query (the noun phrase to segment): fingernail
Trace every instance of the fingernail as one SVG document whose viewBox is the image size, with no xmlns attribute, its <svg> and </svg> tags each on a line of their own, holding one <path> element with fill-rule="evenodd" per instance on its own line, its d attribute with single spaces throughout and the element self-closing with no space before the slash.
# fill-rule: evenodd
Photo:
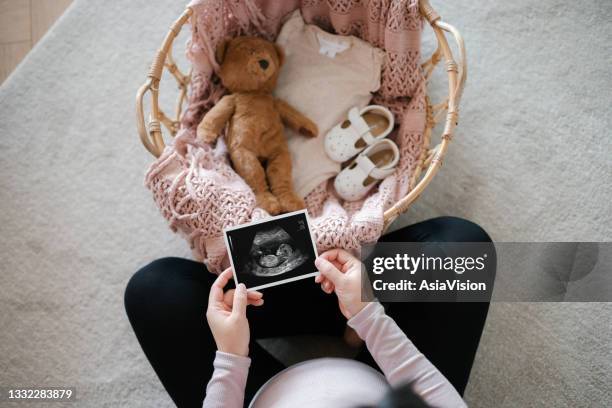
<svg viewBox="0 0 612 408">
<path fill-rule="evenodd" d="M 326 260 L 320 257 L 317 257 L 315 260 L 315 265 L 318 267 L 320 267 L 325 261 Z"/>
<path fill-rule="evenodd" d="M 238 289 L 242 292 L 245 292 L 246 291 L 246 287 L 245 284 L 241 283 L 238 285 Z"/>
</svg>

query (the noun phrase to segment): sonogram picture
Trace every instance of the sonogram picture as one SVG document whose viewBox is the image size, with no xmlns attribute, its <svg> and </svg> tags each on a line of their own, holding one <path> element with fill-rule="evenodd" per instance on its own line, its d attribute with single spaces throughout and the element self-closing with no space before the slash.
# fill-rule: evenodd
<svg viewBox="0 0 612 408">
<path fill-rule="evenodd" d="M 236 283 L 244 283 L 248 289 L 260 289 L 314 276 L 318 273 L 314 264 L 317 254 L 316 247 L 310 231 L 307 212 L 302 210 L 275 217 L 271 217 L 264 220 L 225 229 L 224 234 L 226 244 Z"/>
</svg>

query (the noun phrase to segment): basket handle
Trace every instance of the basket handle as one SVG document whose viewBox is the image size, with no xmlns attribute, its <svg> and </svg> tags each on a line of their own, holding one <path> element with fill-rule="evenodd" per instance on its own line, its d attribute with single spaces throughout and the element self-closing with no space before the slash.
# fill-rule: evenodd
<svg viewBox="0 0 612 408">
<path fill-rule="evenodd" d="M 435 22 L 436 26 L 452 35 L 456 43 L 459 54 L 459 59 L 457 63 L 458 70 L 457 91 L 457 103 L 459 103 L 462 95 L 465 83 L 467 79 L 467 66 L 466 51 L 464 41 L 462 36 L 460 32 L 452 25 L 440 20 Z"/>
<path fill-rule="evenodd" d="M 457 91 L 459 99 L 457 102 L 459 102 L 467 76 L 467 66 L 466 51 L 463 37 L 459 31 L 452 25 L 442 21 L 441 17 L 433 8 L 428 0 L 419 0 L 419 8 L 421 13 L 434 29 L 437 37 L 440 33 L 435 29 L 436 27 L 444 31 L 449 33 L 453 36 L 459 52 L 459 61 L 455 63 L 451 50 L 448 47 L 448 43 L 444 38 L 444 41 L 439 41 L 439 46 L 447 48 L 445 53 L 442 49 L 447 60 L 447 68 L 450 61 L 451 62 L 456 64 L 459 75 L 457 83 L 458 87 Z"/>
<path fill-rule="evenodd" d="M 455 27 L 443 21 L 440 16 L 431 6 L 428 0 L 420 0 L 419 5 L 422 14 L 430 24 L 438 41 L 438 49 L 445 61 L 448 75 L 448 86 L 449 92 L 448 101 L 446 105 L 447 113 L 441 141 L 436 147 L 431 150 L 431 154 L 424 163 L 427 167 L 424 175 L 409 193 L 384 212 L 384 230 L 415 201 L 430 183 L 439 170 L 453 135 L 454 130 L 458 123 L 458 109 L 467 75 L 467 63 L 465 46 L 462 35 Z M 456 63 L 445 33 L 449 33 L 454 38 L 459 54 L 459 59 Z M 416 178 L 421 174 L 417 171 Z"/>
<path fill-rule="evenodd" d="M 144 146 L 150 153 L 156 157 L 160 156 L 165 146 L 163 139 L 161 125 L 162 123 L 168 127 L 173 136 L 176 132 L 176 128 L 172 126 L 173 122 L 166 117 L 159 107 L 159 85 L 164 67 L 167 67 L 179 84 L 183 97 L 186 92 L 190 75 L 185 75 L 180 72 L 172 60 L 171 53 L 173 42 L 180 32 L 183 26 L 193 14 L 193 10 L 188 7 L 172 25 L 156 55 L 148 73 L 146 82 L 139 89 L 136 96 L 136 115 L 138 134 Z M 148 92 L 151 96 L 151 110 L 148 125 L 145 121 L 145 115 L 143 103 L 144 97 Z M 180 109 L 180 105 L 177 109 L 176 121 L 179 121 Z"/>
</svg>

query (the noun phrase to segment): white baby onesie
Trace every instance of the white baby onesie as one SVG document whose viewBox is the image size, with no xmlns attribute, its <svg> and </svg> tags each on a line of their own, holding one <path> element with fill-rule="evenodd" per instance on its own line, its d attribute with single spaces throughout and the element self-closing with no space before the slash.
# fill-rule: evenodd
<svg viewBox="0 0 612 408">
<path fill-rule="evenodd" d="M 338 174 L 340 170 L 340 164 L 333 161 L 326 155 L 324 148 L 324 137 L 333 126 L 345 119 L 349 109 L 354 106 L 361 108 L 368 105 L 373 93 L 380 87 L 381 68 L 384 55 L 383 51 L 356 37 L 335 35 L 326 32 L 314 25 L 306 25 L 298 9 L 291 15 L 282 28 L 277 38 L 277 42 L 285 51 L 285 62 L 281 69 L 275 93 L 276 96 L 286 101 L 317 124 L 319 131 L 317 138 L 310 138 L 286 128 L 286 134 L 291 155 L 294 187 L 298 195 L 304 197 L 321 183 Z"/>
</svg>

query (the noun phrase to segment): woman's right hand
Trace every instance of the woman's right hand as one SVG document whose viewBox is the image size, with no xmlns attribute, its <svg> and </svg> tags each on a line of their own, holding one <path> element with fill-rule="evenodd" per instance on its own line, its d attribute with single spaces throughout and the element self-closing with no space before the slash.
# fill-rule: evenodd
<svg viewBox="0 0 612 408">
<path fill-rule="evenodd" d="M 211 287 L 206 315 L 208 323 L 219 351 L 242 356 L 247 356 L 250 337 L 249 324 L 246 315 L 247 304 L 258 306 L 263 304 L 262 293 L 252 291 L 248 293 L 244 284 L 239 284 L 236 289 L 224 293 L 224 288 L 233 275 L 232 269 L 228 268 L 219 275 Z"/>
<path fill-rule="evenodd" d="M 338 298 L 339 306 L 342 313 L 348 320 L 361 311 L 367 303 L 361 301 L 361 261 L 348 252 L 342 249 L 332 249 L 321 254 L 315 261 L 315 266 L 322 273 L 315 278 L 315 282 L 320 283 L 324 291 L 328 293 L 335 292 Z"/>
</svg>

